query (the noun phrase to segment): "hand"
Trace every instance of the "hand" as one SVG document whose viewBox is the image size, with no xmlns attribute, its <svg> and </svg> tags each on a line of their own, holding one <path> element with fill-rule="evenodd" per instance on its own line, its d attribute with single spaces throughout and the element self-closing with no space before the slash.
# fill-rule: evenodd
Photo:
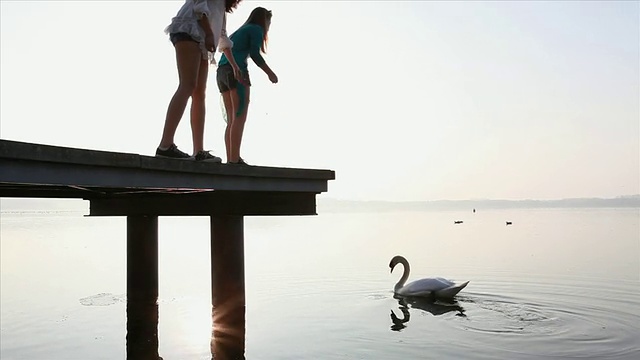
<svg viewBox="0 0 640 360">
<path fill-rule="evenodd" d="M 236 65 L 237 66 L 233 66 L 233 71 L 235 79 L 241 84 L 244 85 L 246 85 L 244 81 L 244 77 L 241 69 Z"/>
<path fill-rule="evenodd" d="M 273 84 L 278 83 L 278 78 L 276 74 L 272 72 L 269 75 L 269 79 Z"/>
<path fill-rule="evenodd" d="M 205 36 L 205 47 L 208 51 L 213 52 L 215 52 L 215 44 L 213 34 L 210 34 Z"/>
</svg>

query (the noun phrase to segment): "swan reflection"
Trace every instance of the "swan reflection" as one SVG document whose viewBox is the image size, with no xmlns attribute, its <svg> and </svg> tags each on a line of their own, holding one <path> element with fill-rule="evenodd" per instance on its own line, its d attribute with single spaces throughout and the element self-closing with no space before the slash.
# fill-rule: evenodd
<svg viewBox="0 0 640 360">
<path fill-rule="evenodd" d="M 392 323 L 390 330 L 395 331 L 399 331 L 407 327 L 406 323 L 408 323 L 410 319 L 410 309 L 416 309 L 427 312 L 435 316 L 439 316 L 451 312 L 455 312 L 455 316 L 466 317 L 464 308 L 459 305 L 457 301 L 451 301 L 437 300 L 425 298 L 413 297 L 401 297 L 394 294 L 394 298 L 398 301 L 399 307 L 402 317 L 399 317 L 392 309 L 390 315 Z"/>
</svg>

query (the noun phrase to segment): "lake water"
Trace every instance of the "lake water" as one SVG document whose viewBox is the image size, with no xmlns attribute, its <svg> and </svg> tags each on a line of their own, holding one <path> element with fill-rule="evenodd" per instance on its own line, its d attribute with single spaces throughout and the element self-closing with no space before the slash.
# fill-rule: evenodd
<svg viewBox="0 0 640 360">
<path fill-rule="evenodd" d="M 245 217 L 246 313 L 246 359 L 640 359 L 640 209 L 524 209 L 464 211 L 403 211 L 356 213 L 323 212 L 316 217 Z M 3 211 L 1 218 L 1 329 L 0 356 L 3 360 L 24 359 L 126 359 L 126 218 L 86 218 L 83 211 Z M 210 359 L 211 314 L 210 295 L 209 222 L 207 217 L 159 218 L 159 246 L 158 353 L 165 359 Z M 412 263 L 409 280 L 437 275 L 457 281 L 471 281 L 453 302 L 404 302 L 393 297 L 392 288 L 401 275 L 401 266 L 389 274 L 389 260 L 399 253 Z"/>
</svg>

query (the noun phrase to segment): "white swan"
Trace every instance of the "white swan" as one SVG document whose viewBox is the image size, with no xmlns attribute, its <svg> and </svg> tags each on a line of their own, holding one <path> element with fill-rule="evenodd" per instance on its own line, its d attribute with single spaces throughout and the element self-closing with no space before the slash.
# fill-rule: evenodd
<svg viewBox="0 0 640 360">
<path fill-rule="evenodd" d="M 438 277 L 432 278 L 425 278 L 414 281 L 406 285 L 405 284 L 409 276 L 410 270 L 409 262 L 403 256 L 394 256 L 391 260 L 389 266 L 392 273 L 394 268 L 398 264 L 402 264 L 404 268 L 403 275 L 394 287 L 394 293 L 401 296 L 416 297 L 431 297 L 447 299 L 452 298 L 464 288 L 465 288 L 470 281 L 467 281 L 458 285 L 446 279 Z"/>
</svg>

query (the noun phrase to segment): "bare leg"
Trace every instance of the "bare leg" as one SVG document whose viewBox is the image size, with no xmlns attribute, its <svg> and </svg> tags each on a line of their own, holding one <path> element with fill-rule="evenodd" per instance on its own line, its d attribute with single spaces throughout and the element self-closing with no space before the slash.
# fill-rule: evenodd
<svg viewBox="0 0 640 360">
<path fill-rule="evenodd" d="M 199 65 L 201 60 L 201 53 L 197 43 L 190 41 L 180 41 L 175 44 L 176 57 L 179 79 L 179 85 L 169 104 L 166 116 L 160 147 L 165 148 L 171 146 L 174 142 L 174 136 L 180 121 L 184 113 L 189 98 L 196 87 L 198 80 Z"/>
<path fill-rule="evenodd" d="M 191 96 L 192 100 L 190 113 L 193 145 L 193 153 L 194 157 L 199 151 L 205 150 L 203 144 L 204 138 L 205 116 L 206 112 L 205 105 L 206 89 L 208 74 L 209 64 L 208 60 L 201 59 L 197 78 L 197 84 Z"/>
<path fill-rule="evenodd" d="M 244 89 L 245 93 L 244 100 L 244 107 L 239 115 L 236 113 L 234 113 L 235 117 L 230 129 L 230 136 L 229 136 L 231 145 L 230 148 L 228 162 L 237 162 L 240 157 L 240 150 L 244 128 L 247 117 L 247 113 L 250 100 L 250 87 L 245 85 Z"/>
<path fill-rule="evenodd" d="M 227 117 L 227 123 L 225 131 L 225 137 L 226 157 L 228 162 L 230 157 L 231 143 L 231 137 L 230 139 L 231 131 L 231 126 L 234 122 L 235 116 L 237 109 L 235 108 L 239 105 L 239 101 L 237 91 L 234 89 L 221 94 L 223 98 L 224 105 Z"/>
</svg>

